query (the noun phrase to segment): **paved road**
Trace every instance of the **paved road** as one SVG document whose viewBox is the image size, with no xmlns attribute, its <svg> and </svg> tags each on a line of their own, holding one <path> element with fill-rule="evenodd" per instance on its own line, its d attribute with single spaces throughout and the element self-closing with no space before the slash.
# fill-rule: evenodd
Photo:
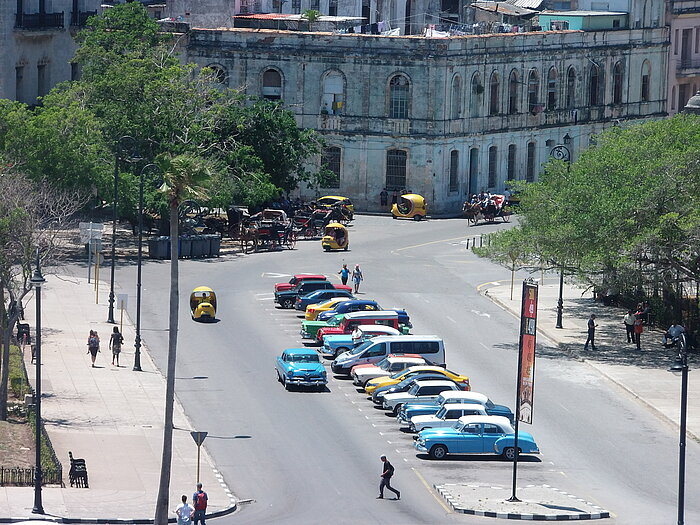
<svg viewBox="0 0 700 525">
<path fill-rule="evenodd" d="M 184 261 L 181 265 L 181 311 L 177 393 L 196 428 L 210 432 L 206 444 L 230 487 L 240 498 L 254 500 L 224 522 L 234 523 L 365 523 L 369 522 L 408 523 L 478 522 L 484 520 L 451 514 L 429 487 L 436 483 L 475 481 L 509 484 L 511 467 L 495 458 L 467 457 L 438 463 L 418 458 L 411 447 L 412 437 L 399 431 L 393 419 L 376 410 L 346 381 L 332 378 L 329 393 L 286 392 L 274 379 L 273 358 L 284 348 L 299 345 L 299 320 L 294 312 L 276 309 L 272 301 L 272 285 L 293 272 L 335 273 L 342 263 L 361 264 L 366 277 L 361 292 L 387 306 L 406 306 L 414 323 L 414 333 L 437 334 L 445 338 L 448 366 L 471 376 L 473 389 L 488 394 L 495 402 L 513 405 L 516 368 L 517 320 L 477 293 L 478 284 L 508 277 L 508 272 L 473 256 L 463 248 L 466 222 L 455 220 L 421 222 L 393 221 L 384 217 L 358 217 L 350 231 L 351 251 L 323 254 L 319 242 L 300 242 L 294 251 L 258 254 L 211 261 Z M 677 433 L 583 363 L 556 357 L 548 341 L 541 341 L 532 431 L 544 454 L 520 464 L 520 483 L 546 483 L 582 497 L 611 511 L 619 524 L 664 524 L 675 520 Z M 143 336 L 160 368 L 165 368 L 168 278 L 168 264 L 149 261 L 144 268 L 144 299 Z M 190 289 L 199 285 L 211 285 L 220 296 L 219 324 L 206 325 L 191 323 L 185 302 Z M 700 522 L 699 478 L 700 452 L 693 442 L 688 449 L 687 523 Z M 375 500 L 382 452 L 389 455 L 398 469 L 395 482 L 402 492 L 402 501 Z M 118 270 L 118 281 L 131 295 L 136 270 L 128 265 Z M 470 236 L 502 226 L 470 227 Z"/>
</svg>

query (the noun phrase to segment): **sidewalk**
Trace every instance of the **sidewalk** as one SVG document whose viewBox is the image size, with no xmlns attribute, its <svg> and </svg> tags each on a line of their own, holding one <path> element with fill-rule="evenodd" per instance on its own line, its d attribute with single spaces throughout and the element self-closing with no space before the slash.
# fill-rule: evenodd
<svg viewBox="0 0 700 525">
<path fill-rule="evenodd" d="M 647 406 L 659 417 L 679 428 L 681 379 L 668 371 L 677 354 L 676 349 L 666 349 L 661 345 L 662 331 L 644 331 L 641 341 L 642 352 L 637 351 L 635 345 L 626 343 L 626 337 L 622 319 L 627 311 L 620 308 L 604 306 L 593 301 L 591 292 L 584 293 L 582 288 L 565 283 L 563 291 L 563 329 L 556 329 L 556 308 L 559 290 L 559 282 L 557 277 L 548 277 L 540 284 L 538 296 L 538 328 L 540 340 L 542 336 L 559 345 L 561 351 L 585 362 Z M 687 428 L 689 437 L 700 442 L 700 381 L 693 381 L 692 370 L 700 369 L 700 357 L 695 353 L 690 353 L 688 357 L 690 372 L 688 395 Z M 512 301 L 510 297 L 510 281 L 495 282 L 482 287 L 482 293 L 519 318 L 520 314 L 521 290 L 520 283 L 516 282 Z M 582 349 L 587 335 L 587 321 L 591 314 L 596 314 L 596 351 Z"/>
<path fill-rule="evenodd" d="M 65 518 L 74 522 L 153 522 L 160 470 L 165 389 L 165 380 L 150 358 L 146 341 L 142 341 L 141 356 L 142 372 L 133 372 L 135 332 L 130 319 L 125 315 L 123 329 L 124 343 L 119 368 L 111 365 L 111 354 L 108 344 L 113 325 L 107 323 L 109 284 L 101 282 L 99 304 L 95 304 L 94 284 L 88 284 L 83 271 L 80 275 L 47 275 L 42 293 L 42 413 L 44 424 L 63 469 L 64 487 L 43 487 L 42 494 L 46 519 L 56 521 Z M 192 428 L 181 407 L 176 403 L 174 419 L 175 426 L 170 489 L 170 510 L 174 509 L 184 493 L 190 502 L 195 489 L 197 448 L 189 432 Z M 209 497 L 208 515 L 232 512 L 236 509 L 236 501 L 203 447 L 201 463 L 201 482 Z M 31 512 L 34 500 L 33 487 L 0 487 L 0 506 L 3 517 L 38 519 Z M 68 451 L 86 460 L 90 489 L 70 488 Z M 101 351 L 93 369 L 85 341 L 90 329 L 96 329 L 101 339 Z M 33 300 L 24 312 L 34 334 L 35 306 Z M 25 361 L 32 384 L 35 369 L 27 352 Z"/>
</svg>

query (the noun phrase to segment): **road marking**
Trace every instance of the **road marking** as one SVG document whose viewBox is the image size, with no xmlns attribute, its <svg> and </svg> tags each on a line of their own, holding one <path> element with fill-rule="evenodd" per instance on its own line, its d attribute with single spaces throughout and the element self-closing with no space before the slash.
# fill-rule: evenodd
<svg viewBox="0 0 700 525">
<path fill-rule="evenodd" d="M 484 317 L 490 318 L 490 314 L 484 312 L 484 313 L 481 312 L 477 310 L 472 309 L 471 312 L 479 316 Z"/>
<path fill-rule="evenodd" d="M 480 342 L 480 345 L 484 347 L 485 349 L 489 350 L 489 347 L 485 344 L 482 342 Z"/>
<path fill-rule="evenodd" d="M 266 278 L 277 278 L 290 277 L 291 275 L 292 274 L 277 273 L 267 272 L 263 272 L 261 276 L 261 277 Z"/>
<path fill-rule="evenodd" d="M 454 323 L 456 323 L 456 321 L 452 318 L 450 316 L 446 316 L 446 318 L 450 321 Z"/>
<path fill-rule="evenodd" d="M 443 508 L 449 514 L 453 513 L 452 509 L 451 509 L 443 502 L 441 498 L 436 495 L 429 485 L 425 479 L 418 471 L 418 470 L 412 467 L 412 469 L 419 479 L 430 493 Z"/>
<path fill-rule="evenodd" d="M 397 252 L 409 249 L 411 249 L 438 243 L 444 243 L 461 240 L 465 237 L 461 236 L 460 237 L 445 239 L 432 241 L 420 244 L 399 248 L 392 252 Z"/>
<path fill-rule="evenodd" d="M 484 283 L 481 284 L 476 287 L 477 291 L 480 291 L 483 287 L 491 285 L 495 286 L 499 286 L 504 282 L 510 282 L 510 280 L 506 279 L 498 281 L 492 281 Z"/>
</svg>

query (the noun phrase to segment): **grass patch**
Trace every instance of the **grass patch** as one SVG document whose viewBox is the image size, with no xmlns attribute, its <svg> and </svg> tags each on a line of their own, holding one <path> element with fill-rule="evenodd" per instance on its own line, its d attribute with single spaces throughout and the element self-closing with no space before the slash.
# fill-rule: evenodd
<svg viewBox="0 0 700 525">
<path fill-rule="evenodd" d="M 24 395 L 30 392 L 31 390 L 28 380 L 26 369 L 24 365 L 22 350 L 18 346 L 10 345 L 10 358 L 8 371 L 9 375 L 9 379 L 10 389 L 14 398 L 20 401 L 24 401 Z"/>
</svg>

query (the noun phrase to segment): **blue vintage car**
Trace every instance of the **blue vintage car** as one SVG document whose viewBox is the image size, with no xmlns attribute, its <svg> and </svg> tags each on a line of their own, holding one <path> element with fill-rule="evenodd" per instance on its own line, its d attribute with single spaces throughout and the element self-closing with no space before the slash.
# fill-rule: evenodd
<svg viewBox="0 0 700 525">
<path fill-rule="evenodd" d="M 453 427 L 429 429 L 419 432 L 415 439 L 414 446 L 419 452 L 426 453 L 433 459 L 443 459 L 449 454 L 492 454 L 501 455 L 504 459 L 512 461 L 516 455 L 514 446 L 515 432 L 508 419 L 501 416 L 470 415 L 461 417 Z M 524 432 L 518 432 L 518 448 L 521 454 L 538 454 L 539 450 L 531 434 Z"/>
<path fill-rule="evenodd" d="M 514 416 L 511 410 L 507 406 L 494 404 L 486 395 L 476 392 L 471 391 L 467 392 L 447 392 L 439 396 L 437 400 L 433 401 L 413 403 L 408 403 L 402 406 L 397 416 L 398 422 L 403 425 L 408 425 L 414 416 L 435 415 L 444 404 L 465 403 L 471 404 L 475 403 L 483 405 L 487 414 L 507 417 L 512 425 L 514 422 Z"/>
<path fill-rule="evenodd" d="M 324 388 L 327 383 L 327 372 L 322 364 L 316 351 L 312 349 L 302 348 L 296 348 L 294 349 L 286 349 L 282 353 L 276 360 L 276 370 L 278 381 L 282 383 L 288 391 L 292 385 L 316 387 L 320 389 Z"/>
<path fill-rule="evenodd" d="M 305 311 L 308 305 L 313 304 L 320 303 L 336 297 L 344 297 L 351 301 L 355 297 L 349 292 L 345 290 L 330 289 L 328 290 L 317 290 L 306 295 L 297 297 L 294 307 L 296 310 Z"/>
</svg>

